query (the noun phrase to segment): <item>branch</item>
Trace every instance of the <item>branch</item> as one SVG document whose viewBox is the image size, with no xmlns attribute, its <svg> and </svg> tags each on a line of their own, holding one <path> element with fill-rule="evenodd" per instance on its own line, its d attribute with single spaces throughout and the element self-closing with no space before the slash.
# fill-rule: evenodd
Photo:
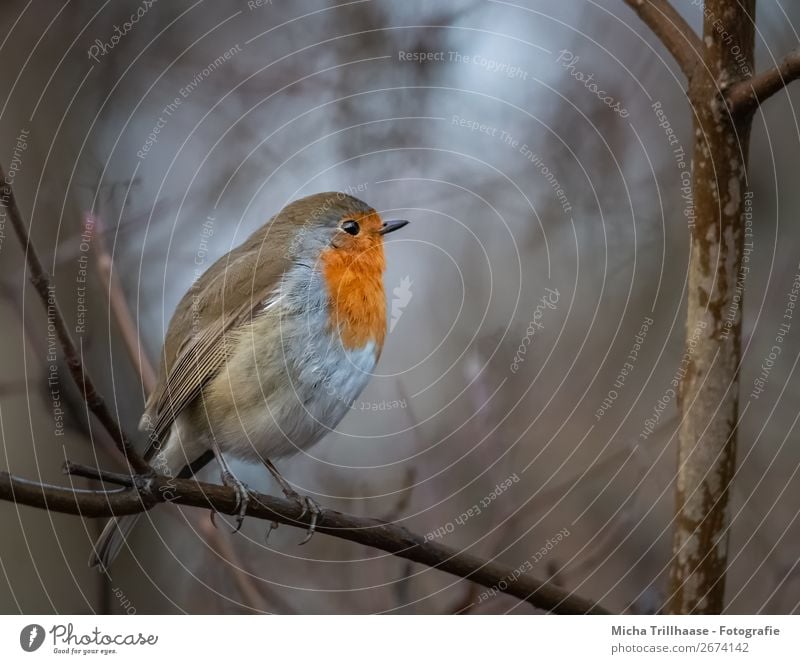
<svg viewBox="0 0 800 664">
<path fill-rule="evenodd" d="M 699 37 L 683 18 L 667 0 L 623 0 L 631 8 L 659 39 L 679 65 L 687 78 L 691 79 L 696 69 L 700 65 L 703 47 Z"/>
<path fill-rule="evenodd" d="M 123 290 L 116 275 L 113 271 L 113 262 L 105 243 L 105 229 L 101 218 L 87 213 L 84 217 L 84 228 L 93 223 L 96 227 L 96 233 L 94 238 L 98 272 L 104 291 L 108 294 L 110 311 L 113 315 L 119 329 L 128 354 L 141 381 L 145 394 L 150 395 L 154 390 L 156 383 L 156 375 L 153 367 L 143 352 L 139 338 L 135 321 L 125 298 Z"/>
<path fill-rule="evenodd" d="M 495 562 L 487 561 L 444 545 L 428 541 L 403 527 L 376 519 L 359 517 L 325 509 L 319 517 L 316 528 L 318 532 L 382 550 L 402 558 L 440 570 L 521 599 L 542 610 L 565 614 L 607 614 L 606 610 L 591 601 L 576 596 L 562 589 Z M 70 474 L 95 478 L 104 482 L 121 484 L 123 488 L 107 491 L 80 490 L 36 483 L 0 471 L 0 499 L 58 512 L 89 517 L 108 517 L 143 512 L 157 504 L 167 502 L 207 509 L 230 515 L 238 514 L 236 491 L 223 486 L 153 474 L 133 476 L 107 472 L 67 463 L 64 470 Z M 309 528 L 310 516 L 295 502 L 251 491 L 251 500 L 247 507 L 247 516 L 305 529 Z"/>
<path fill-rule="evenodd" d="M 726 98 L 731 114 L 737 116 L 745 116 L 754 112 L 761 103 L 785 87 L 792 81 L 800 77 L 800 49 L 787 54 L 779 65 L 755 76 L 735 83 L 726 91 Z"/>
<path fill-rule="evenodd" d="M 150 466 L 138 455 L 130 441 L 96 389 L 93 381 L 84 366 L 79 353 L 68 329 L 55 297 L 55 287 L 51 283 L 32 244 L 25 224 L 22 219 L 12 188 L 7 182 L 3 169 L 0 166 L 0 202 L 7 211 L 17 236 L 23 248 L 30 271 L 30 278 L 46 309 L 49 321 L 53 324 L 64 354 L 67 366 L 74 381 L 88 407 L 112 437 L 131 467 L 139 473 L 147 472 Z"/>
</svg>

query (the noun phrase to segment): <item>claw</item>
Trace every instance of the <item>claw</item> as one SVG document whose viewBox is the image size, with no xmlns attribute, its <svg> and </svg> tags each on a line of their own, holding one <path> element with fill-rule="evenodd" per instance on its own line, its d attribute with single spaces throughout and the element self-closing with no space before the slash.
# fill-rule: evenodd
<svg viewBox="0 0 800 664">
<path fill-rule="evenodd" d="M 306 514 L 310 513 L 311 517 L 309 527 L 305 538 L 298 545 L 304 545 L 311 539 L 316 530 L 318 519 L 322 512 L 321 508 L 313 499 L 308 496 L 303 496 L 291 489 L 285 489 L 284 493 L 287 499 L 293 500 L 298 503 L 302 510 L 296 519 L 301 520 Z"/>
<path fill-rule="evenodd" d="M 271 521 L 270 526 L 267 531 L 264 538 L 265 544 L 268 543 L 269 538 L 272 531 L 277 529 L 279 525 L 277 521 Z"/>
<path fill-rule="evenodd" d="M 316 527 L 319 517 L 322 513 L 321 509 L 315 501 L 306 495 L 303 499 L 304 508 L 301 516 L 303 515 L 308 511 L 311 515 L 309 526 L 306 536 L 298 545 L 303 545 L 310 541 L 316 531 Z"/>
<path fill-rule="evenodd" d="M 216 519 L 215 521 L 216 513 L 214 510 L 210 510 L 209 513 L 209 518 L 212 525 L 215 529 L 217 528 Z"/>
<path fill-rule="evenodd" d="M 307 496 L 302 496 L 295 491 L 291 486 L 281 475 L 272 463 L 266 458 L 264 462 L 267 468 L 281 487 L 286 498 L 297 502 L 302 509 L 297 519 L 302 519 L 307 513 L 311 514 L 309 526 L 306 536 L 300 544 L 301 545 L 306 544 L 314 534 L 319 517 L 322 513 L 322 510 L 314 500 Z M 266 534 L 268 536 L 272 529 Z"/>
<path fill-rule="evenodd" d="M 239 480 L 232 473 L 224 472 L 222 476 L 222 481 L 225 486 L 233 487 L 236 493 L 237 500 L 236 505 L 238 512 L 236 518 L 236 528 L 231 532 L 236 533 L 241 529 L 250 500 L 249 491 L 246 485 Z"/>
<path fill-rule="evenodd" d="M 307 497 L 303 497 L 296 494 L 295 498 L 302 507 L 302 511 L 298 517 L 298 519 L 302 519 L 308 511 Z"/>
<path fill-rule="evenodd" d="M 241 494 L 237 489 L 237 499 L 239 506 L 239 510 L 236 519 L 236 526 L 232 533 L 236 533 L 241 529 L 246 513 L 248 505 L 250 501 L 249 494 L 245 488 Z"/>
</svg>

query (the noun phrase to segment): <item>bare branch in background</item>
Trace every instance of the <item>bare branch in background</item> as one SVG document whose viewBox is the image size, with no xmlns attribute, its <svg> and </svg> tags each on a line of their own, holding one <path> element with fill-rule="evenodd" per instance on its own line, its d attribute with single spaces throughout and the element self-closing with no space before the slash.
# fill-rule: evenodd
<svg viewBox="0 0 800 664">
<path fill-rule="evenodd" d="M 254 582 L 255 578 L 247 569 L 230 540 L 230 535 L 222 530 L 215 527 L 211 520 L 202 515 L 196 521 L 195 526 L 211 549 L 226 563 L 226 570 L 232 575 L 237 588 L 249 607 L 257 613 L 269 613 L 270 604 L 282 614 L 296 614 L 297 612 L 286 600 L 277 593 L 266 594 L 259 589 Z"/>
<path fill-rule="evenodd" d="M 91 217 L 87 214 L 84 219 L 84 226 L 92 222 L 96 229 L 95 246 L 98 270 L 102 285 L 109 298 L 109 309 L 117 323 L 129 356 L 141 380 L 144 390 L 147 395 L 151 394 L 156 384 L 156 374 L 149 360 L 143 352 L 135 321 L 128 305 L 121 286 L 113 271 L 112 257 L 107 249 L 102 218 L 98 217 Z"/>
<path fill-rule="evenodd" d="M 778 66 L 761 73 L 751 78 L 740 81 L 730 86 L 726 92 L 726 97 L 731 113 L 736 116 L 745 116 L 754 112 L 761 103 L 784 88 L 791 82 L 800 78 L 800 50 L 796 50 L 787 55 Z"/>
<path fill-rule="evenodd" d="M 679 65 L 686 76 L 690 81 L 702 60 L 703 47 L 699 37 L 683 18 L 667 0 L 623 0 L 631 8 L 659 39 Z"/>
<path fill-rule="evenodd" d="M 83 364 L 80 354 L 71 336 L 55 297 L 55 287 L 51 283 L 31 242 L 29 234 L 20 212 L 11 186 L 7 183 L 4 171 L 0 166 L 0 202 L 6 209 L 12 224 L 25 253 L 26 260 L 30 270 L 30 278 L 46 309 L 49 321 L 53 324 L 64 354 L 69 371 L 87 406 L 112 437 L 132 469 L 140 473 L 147 472 L 150 467 L 137 452 L 117 420 L 108 408 Z"/>
</svg>

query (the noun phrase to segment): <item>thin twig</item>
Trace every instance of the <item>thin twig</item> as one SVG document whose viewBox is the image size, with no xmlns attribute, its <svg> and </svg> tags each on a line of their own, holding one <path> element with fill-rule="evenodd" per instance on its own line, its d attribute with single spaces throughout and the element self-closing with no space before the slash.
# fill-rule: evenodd
<svg viewBox="0 0 800 664">
<path fill-rule="evenodd" d="M 730 86 L 725 95 L 730 111 L 733 115 L 741 117 L 753 113 L 761 103 L 788 85 L 791 81 L 800 78 L 800 49 L 786 55 L 779 65 L 755 76 L 738 82 Z"/>
<path fill-rule="evenodd" d="M 91 222 L 95 228 L 94 242 L 98 272 L 103 288 L 109 299 L 109 308 L 117 324 L 129 356 L 141 380 L 145 392 L 148 396 L 153 392 L 156 382 L 156 375 L 150 361 L 143 352 L 135 321 L 127 302 L 122 288 L 113 270 L 112 258 L 107 249 L 105 238 L 105 229 L 101 218 L 87 213 L 84 218 L 84 226 Z"/>
<path fill-rule="evenodd" d="M 30 307 L 26 308 L 21 305 L 21 299 L 18 292 L 12 288 L 10 282 L 0 280 L 0 298 L 5 298 L 12 304 L 20 319 L 20 324 L 25 337 L 30 345 L 39 352 L 39 357 L 45 358 L 45 352 L 41 351 L 40 341 L 32 332 L 36 327 L 32 320 Z M 103 429 L 98 431 L 98 435 L 91 437 L 87 434 L 87 440 L 92 444 L 100 444 L 110 457 L 125 465 L 125 458 L 107 432 Z M 64 397 L 71 402 L 75 401 L 70 394 L 65 392 Z M 81 431 L 85 431 L 82 426 Z"/>
<path fill-rule="evenodd" d="M 41 299 L 47 312 L 49 322 L 53 324 L 65 357 L 66 364 L 75 383 L 80 391 L 87 406 L 112 437 L 129 464 L 136 472 L 143 473 L 149 471 L 149 466 L 137 452 L 117 421 L 96 389 L 95 384 L 84 366 L 79 353 L 68 329 L 55 297 L 55 288 L 51 283 L 31 242 L 29 234 L 20 212 L 11 186 L 7 183 L 3 169 L 0 166 L 0 202 L 7 211 L 14 229 L 23 248 L 30 271 L 30 280 Z"/>
<path fill-rule="evenodd" d="M 464 578 L 524 600 L 540 609 L 555 613 L 588 614 L 609 613 L 590 600 L 583 599 L 553 585 L 517 572 L 509 567 L 430 541 L 400 526 L 375 519 L 352 516 L 332 510 L 324 510 L 315 528 L 318 532 L 379 549 L 400 557 Z M 93 475 L 107 481 L 119 481 L 125 488 L 134 485 L 136 489 L 124 488 L 118 491 L 87 491 L 36 483 L 0 471 L 0 499 L 59 512 L 87 517 L 99 517 L 140 513 L 157 504 L 168 502 L 214 510 L 222 514 L 235 515 L 238 511 L 236 491 L 228 487 L 152 474 L 131 477 L 70 464 L 67 469 L 82 476 Z M 311 518 L 297 502 L 252 492 L 247 509 L 248 516 L 307 530 Z"/>
<path fill-rule="evenodd" d="M 703 47 L 700 39 L 696 33 L 667 0 L 623 0 L 631 8 L 659 39 L 679 65 L 684 73 L 690 81 L 702 60 Z"/>
<path fill-rule="evenodd" d="M 117 472 L 103 470 L 82 464 L 77 464 L 68 461 L 64 463 L 63 472 L 71 476 L 80 477 L 114 485 L 123 486 L 129 488 L 136 488 L 136 476 Z"/>
<path fill-rule="evenodd" d="M 250 582 L 247 573 L 243 569 L 234 548 L 214 526 L 209 520 L 201 518 L 198 527 L 204 539 L 216 554 L 226 563 L 229 570 L 233 576 L 234 582 L 244 600 L 251 611 L 259 613 L 269 613 L 268 608 L 264 598 Z"/>
</svg>

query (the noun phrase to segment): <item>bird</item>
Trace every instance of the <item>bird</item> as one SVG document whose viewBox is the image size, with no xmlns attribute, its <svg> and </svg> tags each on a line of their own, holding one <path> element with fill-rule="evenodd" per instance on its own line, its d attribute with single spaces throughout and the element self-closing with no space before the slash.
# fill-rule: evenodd
<svg viewBox="0 0 800 664">
<path fill-rule="evenodd" d="M 406 220 L 384 221 L 373 207 L 346 192 L 321 192 L 290 202 L 236 248 L 219 258 L 185 293 L 172 316 L 165 335 L 156 386 L 146 402 L 139 428 L 148 433 L 149 446 L 144 457 L 155 471 L 168 477 L 189 477 L 216 457 L 224 485 L 234 488 L 237 498 L 236 531 L 241 527 L 249 500 L 248 487 L 233 474 L 226 457 L 264 465 L 288 498 L 298 501 L 311 520 L 304 543 L 310 539 L 321 510 L 312 498 L 299 495 L 282 476 L 272 460 L 292 456 L 314 445 L 338 424 L 367 383 L 382 351 L 387 327 L 383 274 L 385 269 L 384 237 L 410 223 Z M 93 548 L 89 564 L 106 571 L 120 551 L 140 514 L 111 518 Z"/>
</svg>

